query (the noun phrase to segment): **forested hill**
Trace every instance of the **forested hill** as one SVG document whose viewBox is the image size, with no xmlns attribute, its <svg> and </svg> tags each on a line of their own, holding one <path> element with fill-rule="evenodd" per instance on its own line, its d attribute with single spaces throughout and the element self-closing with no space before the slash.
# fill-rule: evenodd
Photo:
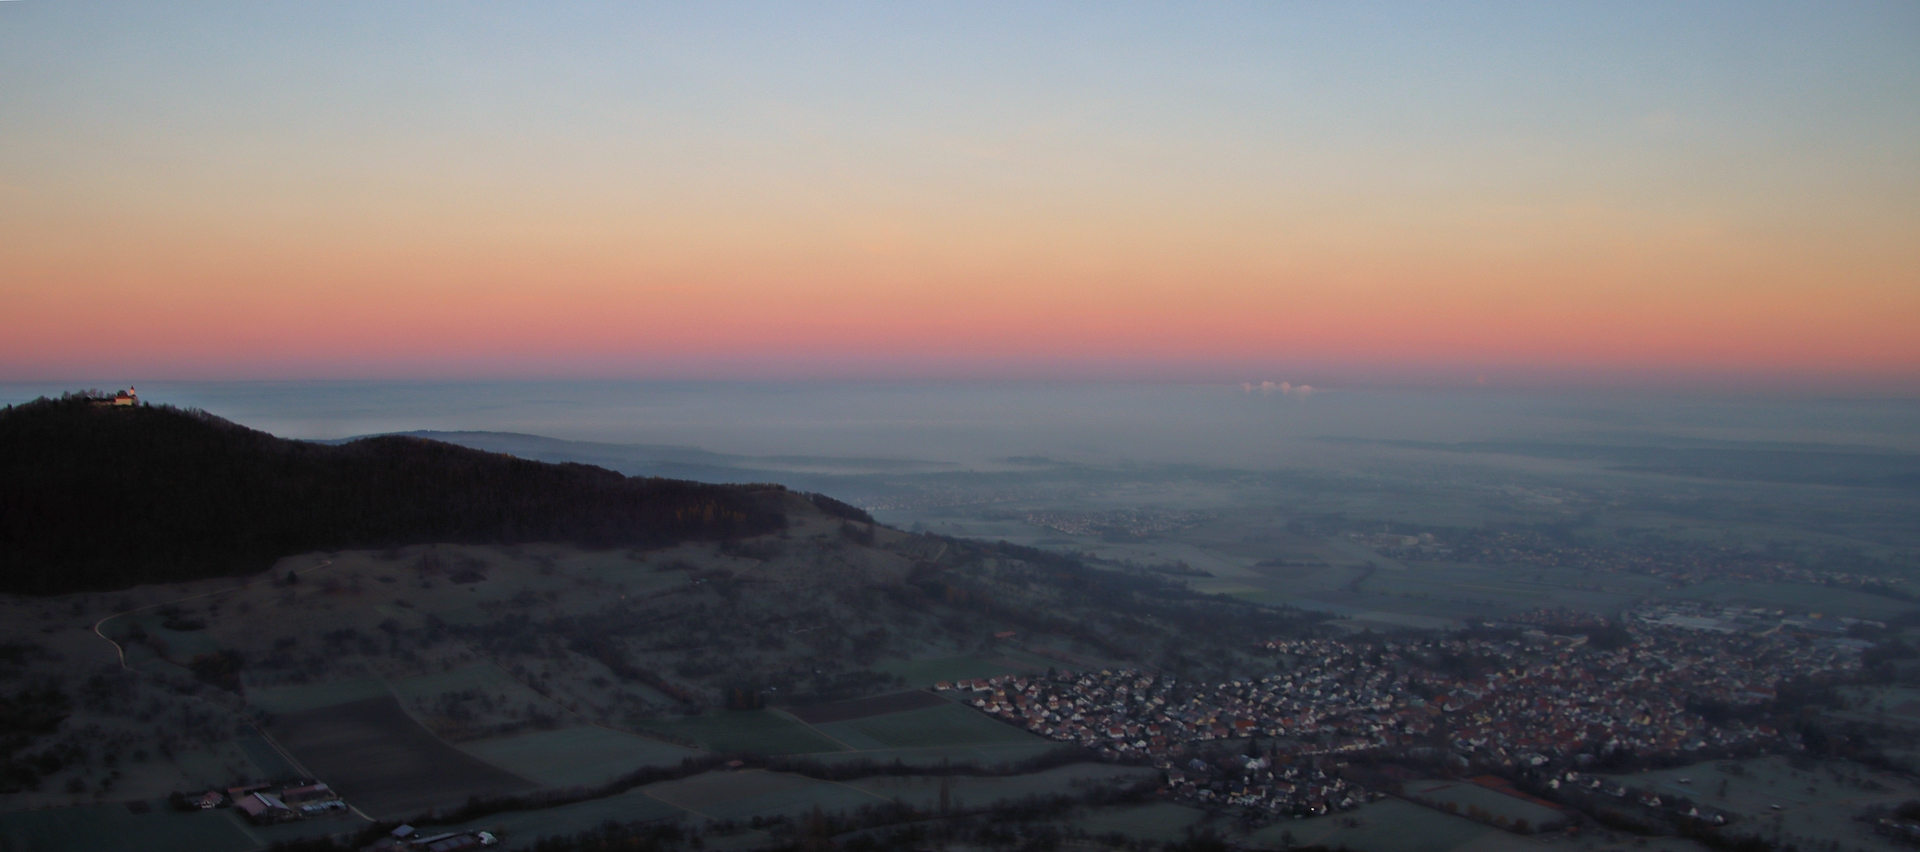
<svg viewBox="0 0 1920 852">
<path fill-rule="evenodd" d="M 49 594 L 258 572 L 282 556 L 311 550 L 377 547 L 432 541 L 490 543 L 549 540 L 595 545 L 654 544 L 755 534 L 784 526 L 784 516 L 764 492 L 780 486 L 725 486 L 652 478 L 633 478 L 592 466 L 529 461 L 417 438 L 377 437 L 334 446 L 282 439 L 199 412 L 160 406 L 111 407 L 73 396 L 10 407 L 0 414 L 0 591 Z"/>
</svg>

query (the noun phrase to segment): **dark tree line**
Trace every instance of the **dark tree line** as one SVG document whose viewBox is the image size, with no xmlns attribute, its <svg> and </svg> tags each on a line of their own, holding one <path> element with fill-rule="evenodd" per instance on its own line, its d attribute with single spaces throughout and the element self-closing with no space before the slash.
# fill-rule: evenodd
<svg viewBox="0 0 1920 852">
<path fill-rule="evenodd" d="M 200 412 L 161 406 L 108 407 L 71 395 L 10 407 L 0 414 L 0 592 L 53 594 L 258 572 L 287 554 L 326 549 L 386 547 L 425 542 L 500 543 L 553 540 L 596 546 L 645 546 L 764 533 L 785 525 L 774 502 L 755 495 L 781 486 L 723 486 L 664 479 L 634 478 L 587 465 L 535 462 L 418 438 L 392 436 L 369 438 L 337 446 L 282 439 Z"/>
</svg>

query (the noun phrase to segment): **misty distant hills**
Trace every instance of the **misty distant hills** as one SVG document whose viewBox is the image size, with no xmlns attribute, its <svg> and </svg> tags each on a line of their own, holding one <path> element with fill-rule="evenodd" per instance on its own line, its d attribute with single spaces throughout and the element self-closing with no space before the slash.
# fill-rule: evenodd
<svg viewBox="0 0 1920 852">
<path fill-rule="evenodd" d="M 1920 489 L 1920 455 L 1877 448 L 1826 444 L 1675 439 L 1665 445 L 1519 441 L 1491 441 L 1448 443 L 1401 440 L 1373 440 L 1326 437 L 1327 442 L 1379 445 L 1455 453 L 1482 453 L 1565 460 L 1595 461 L 1615 470 L 1726 480 L 1838 486 Z"/>
<path fill-rule="evenodd" d="M 527 541 L 568 541 L 592 545 L 656 545 L 691 539 L 714 539 L 772 531 L 785 523 L 776 501 L 757 496 L 782 486 L 716 485 L 657 478 L 632 478 L 599 466 L 542 462 L 415 437 L 383 436 L 329 445 L 283 439 L 200 412 L 160 406 L 111 407 L 72 397 L 40 400 L 0 412 L 0 591 L 47 594 L 258 572 L 283 555 L 313 550 L 380 547 L 426 542 L 507 543 Z"/>
</svg>

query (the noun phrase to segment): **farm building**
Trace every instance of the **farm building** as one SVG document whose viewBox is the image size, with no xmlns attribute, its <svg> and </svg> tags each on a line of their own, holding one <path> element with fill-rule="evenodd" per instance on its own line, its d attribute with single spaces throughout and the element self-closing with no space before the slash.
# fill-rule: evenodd
<svg viewBox="0 0 1920 852">
<path fill-rule="evenodd" d="M 258 822 L 274 822 L 296 818 L 296 814 L 278 797 L 272 794 L 263 792 L 256 792 L 236 800 L 235 806 L 244 812 L 249 819 Z"/>
<path fill-rule="evenodd" d="M 235 803 L 255 792 L 269 790 L 272 785 L 261 783 L 233 787 L 226 789 L 226 796 Z"/>
<path fill-rule="evenodd" d="M 452 852 L 494 845 L 498 840 L 488 832 L 459 832 L 432 836 L 412 841 L 412 848 L 424 852 Z"/>
<path fill-rule="evenodd" d="M 288 788 L 282 791 L 280 798 L 288 804 L 295 804 L 333 799 L 339 799 L 338 795 L 323 783 L 315 783 L 310 785 Z"/>
<path fill-rule="evenodd" d="M 367 849 L 376 852 L 461 852 L 465 850 L 492 846 L 498 843 L 498 839 L 487 831 L 467 831 L 422 835 L 412 825 L 401 825 Z"/>
</svg>

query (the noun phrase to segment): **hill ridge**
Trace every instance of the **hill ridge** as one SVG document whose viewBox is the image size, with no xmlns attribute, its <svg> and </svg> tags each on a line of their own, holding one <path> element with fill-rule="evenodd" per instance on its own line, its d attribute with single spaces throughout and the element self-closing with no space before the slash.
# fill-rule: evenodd
<svg viewBox="0 0 1920 852">
<path fill-rule="evenodd" d="M 333 445 L 283 439 L 200 411 L 163 405 L 100 407 L 83 394 L 42 399 L 0 411 L 0 591 L 51 594 L 258 572 L 285 554 L 316 550 L 394 546 L 432 541 L 498 544 L 551 539 L 595 546 L 657 545 L 692 539 L 721 539 L 773 531 L 786 523 L 778 503 L 756 495 L 787 490 L 776 484 L 717 485 L 623 474 L 590 465 L 534 461 L 417 437 L 379 436 Z"/>
</svg>

